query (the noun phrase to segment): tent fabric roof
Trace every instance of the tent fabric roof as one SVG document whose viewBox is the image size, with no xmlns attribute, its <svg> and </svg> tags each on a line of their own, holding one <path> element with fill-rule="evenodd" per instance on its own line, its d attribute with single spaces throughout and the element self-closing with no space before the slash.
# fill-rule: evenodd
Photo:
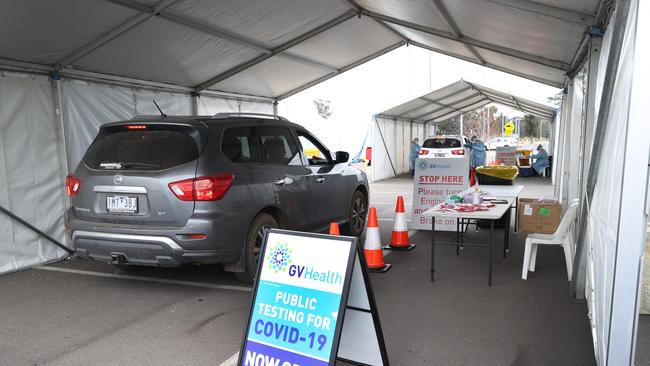
<svg viewBox="0 0 650 366">
<path fill-rule="evenodd" d="M 58 71 L 62 74 L 94 73 L 181 86 L 196 91 L 210 90 L 282 99 L 408 43 L 558 87 L 563 85 L 566 73 L 572 71 L 584 52 L 585 35 L 591 25 L 601 22 L 604 0 L 576 0 L 570 2 L 555 0 L 413 0 L 247 0 L 5 0 L 0 3 L 0 65 Z"/>
<path fill-rule="evenodd" d="M 396 118 L 427 123 L 433 123 L 443 121 L 457 116 L 461 114 L 481 107 L 491 103 L 497 103 L 545 119 L 553 120 L 557 111 L 554 108 L 506 93 L 461 80 L 392 108 L 379 114 L 379 116 L 387 118 Z"/>
</svg>

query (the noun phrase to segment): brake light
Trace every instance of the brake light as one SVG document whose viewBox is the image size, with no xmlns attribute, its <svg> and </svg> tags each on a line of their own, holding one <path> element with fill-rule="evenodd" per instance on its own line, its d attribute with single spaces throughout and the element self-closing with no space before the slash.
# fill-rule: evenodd
<svg viewBox="0 0 650 366">
<path fill-rule="evenodd" d="M 461 149 L 457 149 L 459 150 L 452 150 L 452 155 L 465 155 L 465 150 Z"/>
<path fill-rule="evenodd" d="M 68 174 L 66 178 L 66 193 L 70 196 L 76 196 L 78 193 L 80 186 L 80 179 L 73 175 L 74 174 Z"/>
<path fill-rule="evenodd" d="M 193 190 L 194 184 L 194 179 L 189 179 L 175 182 L 168 184 L 173 193 L 181 200 L 186 201 L 190 201 L 194 200 L 194 194 Z"/>
<path fill-rule="evenodd" d="M 136 130 L 146 129 L 149 127 L 145 125 L 127 125 L 126 127 L 127 129 Z"/>
<path fill-rule="evenodd" d="M 419 155 L 426 155 L 430 152 L 428 150 L 420 150 Z"/>
<path fill-rule="evenodd" d="M 187 201 L 212 201 L 222 199 L 229 189 L 234 179 L 234 175 L 228 174 L 211 176 L 188 179 L 170 183 L 169 187 L 172 191 L 180 200 Z"/>
</svg>

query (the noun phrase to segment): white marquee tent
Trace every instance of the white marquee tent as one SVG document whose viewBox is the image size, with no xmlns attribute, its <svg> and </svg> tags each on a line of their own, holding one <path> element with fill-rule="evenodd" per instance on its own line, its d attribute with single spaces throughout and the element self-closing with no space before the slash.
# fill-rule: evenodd
<svg viewBox="0 0 650 366">
<path fill-rule="evenodd" d="M 376 181 L 408 173 L 409 169 L 408 155 L 411 141 L 416 137 L 421 141 L 434 134 L 435 124 L 455 117 L 463 113 L 480 108 L 491 103 L 495 103 L 552 121 L 557 113 L 554 108 L 507 93 L 482 86 L 465 80 L 461 80 L 406 102 L 398 106 L 389 109 L 374 116 L 374 121 L 372 125 L 372 180 Z"/>
<path fill-rule="evenodd" d="M 571 284 L 576 298 L 587 297 L 597 359 L 600 364 L 627 364 L 634 353 L 635 317 L 644 231 L 648 217 L 641 197 L 647 188 L 649 130 L 641 109 L 647 104 L 648 56 L 650 13 L 647 0 L 464 0 L 265 0 L 61 0 L 57 1 L 7 0 L 0 2 L 0 205 L 55 239 L 65 242 L 62 214 L 68 203 L 62 187 L 67 171 L 73 169 L 101 123 L 156 112 L 150 100 L 155 98 L 167 114 L 209 114 L 219 111 L 274 112 L 276 102 L 407 43 L 567 90 L 556 126 L 556 194 L 565 201 L 574 197 L 581 199 L 576 260 L 576 276 Z M 65 253 L 10 218 L 0 214 L 0 272 L 12 271 L 64 257 Z"/>
</svg>

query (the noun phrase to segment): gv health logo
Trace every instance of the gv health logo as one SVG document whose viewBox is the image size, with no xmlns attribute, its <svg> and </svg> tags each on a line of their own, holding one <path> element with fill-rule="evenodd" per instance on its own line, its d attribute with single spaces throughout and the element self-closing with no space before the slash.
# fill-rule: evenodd
<svg viewBox="0 0 650 366">
<path fill-rule="evenodd" d="M 421 170 L 430 169 L 449 169 L 452 167 L 451 164 L 441 164 L 431 163 L 425 160 L 421 160 L 418 165 L 418 166 Z"/>
<path fill-rule="evenodd" d="M 291 257 L 292 251 L 287 247 L 286 243 L 282 244 L 278 242 L 275 247 L 272 247 L 270 251 L 271 255 L 269 262 L 268 267 L 276 273 L 283 272 L 287 270 L 287 266 L 292 262 Z"/>
</svg>

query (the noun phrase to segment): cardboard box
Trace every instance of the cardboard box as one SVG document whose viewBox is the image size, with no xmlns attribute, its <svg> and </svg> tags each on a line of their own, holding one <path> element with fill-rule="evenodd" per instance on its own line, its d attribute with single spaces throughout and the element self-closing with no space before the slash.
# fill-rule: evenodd
<svg viewBox="0 0 650 366">
<path fill-rule="evenodd" d="M 544 200 L 540 202 L 538 199 L 530 198 L 520 198 L 517 205 L 519 230 L 531 233 L 553 234 L 559 226 L 562 215 L 562 205 L 554 200 Z"/>
</svg>

